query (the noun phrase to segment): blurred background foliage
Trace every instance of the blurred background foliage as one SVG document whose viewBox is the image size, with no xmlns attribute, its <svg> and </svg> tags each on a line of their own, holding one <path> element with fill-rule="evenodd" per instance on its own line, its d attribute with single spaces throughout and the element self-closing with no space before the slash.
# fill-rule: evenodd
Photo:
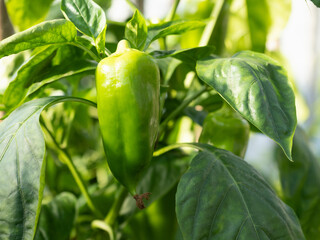
<svg viewBox="0 0 320 240">
<path fill-rule="evenodd" d="M 320 12 L 310 1 L 298 0 L 226 0 L 217 19 L 218 27 L 208 43 L 215 48 L 215 54 L 224 57 L 231 56 L 240 50 L 251 50 L 264 53 L 279 61 L 287 70 L 289 78 L 295 90 L 298 121 L 307 134 L 306 136 L 299 131 L 299 136 L 303 135 L 303 140 L 295 140 L 294 158 L 310 176 L 316 176 L 320 157 L 320 73 L 319 68 L 320 60 Z M 118 185 L 110 175 L 104 154 L 99 129 L 96 109 L 82 105 L 68 105 L 64 104 L 49 109 L 42 116 L 54 134 L 60 145 L 67 148 L 76 166 L 93 195 L 93 200 L 102 212 L 107 212 L 116 194 Z M 280 167 L 294 174 L 294 169 L 284 165 L 279 152 L 273 142 L 262 134 L 252 131 L 245 159 L 264 175 L 288 204 L 292 206 L 303 218 L 306 226 L 310 220 L 306 214 L 314 205 L 319 203 L 319 191 L 311 189 L 313 200 L 301 209 L 300 199 L 294 200 L 297 196 L 290 197 L 290 191 L 281 180 L 283 172 L 279 173 Z M 0 38 L 3 39 L 15 32 L 22 31 L 45 20 L 62 18 L 59 0 L 1 0 Z M 152 204 L 148 210 L 132 216 L 132 219 L 124 224 L 124 239 L 152 239 L 163 239 L 163 229 L 172 228 L 173 233 L 177 228 L 176 220 L 166 221 L 173 218 L 160 213 L 162 208 L 171 209 L 174 215 L 174 187 Z M 200 134 L 203 119 L 207 113 L 219 109 L 222 104 L 221 98 L 213 90 L 211 98 L 204 97 L 185 110 L 183 115 L 177 117 L 162 140 L 168 143 L 197 141 Z M 61 200 L 59 193 L 67 191 L 77 196 L 81 195 L 78 188 L 66 166 L 60 162 L 53 145 L 49 141 L 47 147 L 47 164 L 46 187 L 44 197 L 44 204 L 54 203 Z M 191 84 L 200 83 L 184 81 L 193 68 L 176 60 L 166 59 L 158 62 L 169 83 L 170 93 L 165 104 L 163 117 L 178 105 L 186 95 Z M 34 94 L 28 99 L 51 95 L 69 95 L 81 97 L 95 101 L 95 91 L 94 72 L 89 76 L 78 75 L 61 79 Z M 108 26 L 106 39 L 108 48 L 114 52 L 116 43 L 124 37 L 124 21 L 131 17 L 132 11 L 125 0 L 95 0 L 106 12 Z M 175 19 L 203 20 L 209 19 L 216 0 L 181 0 Z M 3 94 L 5 89 L 14 76 L 15 71 L 25 62 L 32 52 L 25 52 L 0 59 L 0 94 Z M 83 197 L 79 196 L 76 203 L 81 217 L 77 219 L 77 232 L 81 233 L 77 239 L 86 239 L 90 236 L 94 239 L 104 239 L 99 230 L 92 229 L 89 224 L 93 219 Z M 145 16 L 153 23 L 161 21 L 169 10 L 173 0 L 146 0 L 136 2 L 137 6 L 144 11 Z M 203 29 L 198 29 L 179 36 L 171 36 L 167 38 L 167 48 L 172 49 L 198 47 Z M 49 66 L 58 65 L 65 61 L 64 51 L 72 51 L 80 60 L 83 53 L 74 47 L 65 47 L 65 49 L 56 51 L 48 62 Z M 136 232 L 141 224 L 149 224 L 150 232 Z M 0 108 L 5 111 L 5 106 L 0 95 Z M 66 196 L 69 202 L 75 201 L 73 196 Z M 305 229 L 313 236 L 315 229 Z M 304 179 L 300 175 L 296 172 L 297 179 Z M 309 159 L 312 163 L 315 167 L 310 168 Z M 150 215 L 159 217 L 150 219 Z M 304 187 L 307 182 L 300 182 Z M 160 48 L 160 44 L 153 48 Z M 320 186 L 318 179 L 316 186 Z M 307 153 L 301 153 L 306 149 Z"/>
</svg>

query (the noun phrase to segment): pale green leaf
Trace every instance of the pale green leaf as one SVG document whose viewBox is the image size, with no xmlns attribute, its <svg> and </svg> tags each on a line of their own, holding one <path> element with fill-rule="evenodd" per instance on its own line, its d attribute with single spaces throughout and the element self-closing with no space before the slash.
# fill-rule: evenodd
<svg viewBox="0 0 320 240">
<path fill-rule="evenodd" d="M 22 31 L 30 27 L 43 21 L 45 18 L 50 8 L 51 4 L 54 0 L 5 0 L 7 10 L 11 21 L 17 30 Z"/>
<path fill-rule="evenodd" d="M 140 13 L 138 10 L 136 10 L 131 20 L 126 24 L 125 33 L 125 38 L 131 43 L 131 47 L 141 50 L 143 49 L 147 38 L 148 29 L 147 28 L 146 22 L 144 18 Z"/>
</svg>

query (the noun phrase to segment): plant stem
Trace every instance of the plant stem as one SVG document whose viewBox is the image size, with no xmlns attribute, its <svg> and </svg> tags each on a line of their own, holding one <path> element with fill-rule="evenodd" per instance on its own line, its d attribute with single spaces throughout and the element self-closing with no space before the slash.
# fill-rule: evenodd
<svg viewBox="0 0 320 240">
<path fill-rule="evenodd" d="M 168 21 L 172 21 L 174 19 L 176 12 L 178 6 L 180 2 L 180 0 L 175 0 L 171 9 L 168 15 L 165 20 Z"/>
<path fill-rule="evenodd" d="M 160 149 L 159 149 L 153 153 L 153 157 L 157 157 L 165 153 L 177 148 L 191 148 L 199 150 L 204 151 L 206 150 L 205 145 L 207 145 L 208 144 L 194 143 L 176 143 L 164 147 Z"/>
<path fill-rule="evenodd" d="M 99 220 L 94 220 L 93 222 L 92 220 L 91 227 L 93 228 L 100 229 L 108 233 L 110 240 L 114 240 L 114 233 L 111 227 L 103 221 Z"/>
<path fill-rule="evenodd" d="M 53 134 L 47 127 L 43 120 L 41 122 L 44 129 L 48 134 L 50 137 L 55 148 L 58 152 L 63 161 L 62 162 L 66 164 L 70 171 L 73 177 L 81 192 L 84 196 L 87 202 L 88 206 L 94 214 L 98 217 L 102 217 L 101 213 L 96 209 L 89 194 L 84 182 L 76 168 L 70 156 L 66 150 L 62 148 L 58 142 L 56 140 Z"/>
<path fill-rule="evenodd" d="M 226 0 L 217 0 L 215 6 L 212 11 L 210 16 L 211 20 L 209 22 L 206 26 L 202 34 L 199 44 L 199 46 L 204 46 L 208 45 L 210 39 L 215 28 L 217 20 L 224 4 L 225 4 Z"/>
<path fill-rule="evenodd" d="M 96 62 L 100 62 L 101 58 L 99 57 L 95 54 L 91 50 L 80 44 L 76 43 L 70 43 L 70 44 L 80 48 L 88 53 Z"/>
<path fill-rule="evenodd" d="M 113 227 L 113 226 L 115 223 L 120 211 L 124 201 L 126 198 L 128 194 L 128 190 L 126 188 L 122 187 L 117 198 L 114 202 L 108 214 L 105 219 L 105 221 L 109 226 Z"/>
<path fill-rule="evenodd" d="M 203 86 L 200 90 L 192 95 L 191 95 L 184 100 L 181 105 L 172 112 L 170 114 L 160 125 L 159 130 L 159 136 L 161 136 L 165 129 L 169 121 L 174 118 L 182 111 L 194 100 L 200 96 L 205 92 L 207 91 L 207 87 L 205 86 Z"/>
<path fill-rule="evenodd" d="M 133 11 L 135 11 L 139 8 L 130 0 L 126 0 L 127 3 Z"/>
</svg>

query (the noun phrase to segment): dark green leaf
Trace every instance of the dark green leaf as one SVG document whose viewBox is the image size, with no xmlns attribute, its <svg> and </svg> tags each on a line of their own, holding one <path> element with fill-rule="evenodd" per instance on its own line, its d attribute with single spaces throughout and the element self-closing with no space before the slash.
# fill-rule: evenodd
<svg viewBox="0 0 320 240">
<path fill-rule="evenodd" d="M 22 31 L 34 25 L 39 23 L 44 20 L 50 8 L 51 4 L 54 0 L 5 0 L 7 10 L 11 21 L 14 26 L 20 31 Z"/>
<path fill-rule="evenodd" d="M 131 47 L 141 50 L 143 49 L 147 38 L 148 29 L 144 18 L 140 13 L 138 10 L 136 10 L 131 20 L 126 24 L 125 33 L 125 38 L 131 43 Z"/>
<path fill-rule="evenodd" d="M 87 72 L 89 73 L 95 71 L 97 63 L 84 59 L 76 60 L 72 62 L 65 63 L 52 67 L 46 71 L 39 73 L 35 71 L 37 66 L 30 66 L 28 63 L 21 68 L 20 69 L 17 76 L 15 80 L 11 82 L 5 93 L 4 98 L 4 102 L 7 108 L 11 109 L 16 107 L 24 101 L 26 97 L 30 95 L 45 85 L 63 78 L 75 75 L 80 73 Z M 34 61 L 38 61 L 36 58 Z"/>
<path fill-rule="evenodd" d="M 259 0 L 261 1 L 257 2 L 254 0 L 246 0 L 247 12 L 248 20 L 248 24 L 250 32 L 250 36 L 252 48 L 251 48 L 253 51 L 264 52 L 267 39 L 268 31 L 269 31 L 270 21 L 269 9 L 268 7 L 267 0 Z"/>
<path fill-rule="evenodd" d="M 297 239 L 302 240 L 304 237 L 297 218 L 291 208 L 285 205 L 276 195 L 272 189 L 260 175 L 246 162 L 227 151 L 211 147 L 211 151 L 205 151 L 197 155 L 193 160 L 189 169 L 182 177 L 178 186 L 176 197 L 176 209 L 178 221 L 184 240 L 217 239 L 242 239 L 246 240 L 275 239 Z"/>
<path fill-rule="evenodd" d="M 320 0 L 311 0 L 314 4 L 316 6 L 319 8 L 320 8 Z"/>
<path fill-rule="evenodd" d="M 148 28 L 148 35 L 145 46 L 146 50 L 152 42 L 160 38 L 165 37 L 169 35 L 177 35 L 206 26 L 204 22 L 196 21 L 184 21 L 180 20 L 178 21 L 166 22 L 164 23 L 152 25 Z"/>
<path fill-rule="evenodd" d="M 283 68 L 273 60 L 265 55 L 248 51 L 243 51 L 230 58 L 210 59 L 198 61 L 196 69 L 199 78 L 211 86 L 236 110 L 245 118 L 265 134 L 277 142 L 283 149 L 287 156 L 291 159 L 292 138 L 297 124 L 294 93 Z"/>
<path fill-rule="evenodd" d="M 75 39 L 77 35 L 77 32 L 74 26 L 71 22 L 64 20 L 60 19 L 58 20 L 54 20 L 41 23 L 22 32 L 13 35 L 7 38 L 0 42 L 0 58 L 26 50 L 31 49 L 42 46 L 50 45 L 55 44 L 63 44 L 72 43 Z"/>
<path fill-rule="evenodd" d="M 319 216 L 320 208 L 320 167 L 319 163 L 312 152 L 308 144 L 308 140 L 305 134 L 301 128 L 297 126 L 293 142 L 293 162 L 289 162 L 286 156 L 282 153 L 281 149 L 277 149 L 276 156 L 280 172 L 282 190 L 283 200 L 294 209 L 300 221 L 306 237 L 308 239 L 317 239 L 320 235 L 320 214 Z"/>
<path fill-rule="evenodd" d="M 61 0 L 61 9 L 65 17 L 71 21 L 77 28 L 81 32 L 95 39 L 97 39 L 100 33 L 104 31 L 106 23 L 106 19 L 105 14 L 102 8 L 92 0 Z"/>
<path fill-rule="evenodd" d="M 39 221 L 37 232 L 35 240 L 69 240 L 70 236 L 76 217 L 77 211 L 76 204 L 77 198 L 72 194 L 67 192 L 63 192 L 53 198 L 51 202 L 42 206 Z"/>
<path fill-rule="evenodd" d="M 45 150 L 45 144 L 42 131 L 39 122 L 39 116 L 43 109 L 58 102 L 71 100 L 93 104 L 87 100 L 68 97 L 49 97 L 35 100 L 26 103 L 11 113 L 0 125 L 0 224 L 0 238 L 11 240 L 19 239 L 26 240 L 33 239 L 36 230 L 40 209 L 44 185 L 45 164 L 44 160 Z"/>
<path fill-rule="evenodd" d="M 197 61 L 206 57 L 207 57 L 214 52 L 214 48 L 210 46 L 202 46 L 204 47 L 199 47 L 187 49 L 179 50 L 159 51 L 161 50 L 151 52 L 150 55 L 156 58 L 161 58 L 172 57 L 182 61 L 193 66 L 195 65 Z"/>
</svg>

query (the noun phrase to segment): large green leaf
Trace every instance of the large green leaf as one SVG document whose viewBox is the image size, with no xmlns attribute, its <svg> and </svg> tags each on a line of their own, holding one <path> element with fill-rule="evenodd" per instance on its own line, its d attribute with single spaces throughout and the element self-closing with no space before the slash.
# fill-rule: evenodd
<svg viewBox="0 0 320 240">
<path fill-rule="evenodd" d="M 184 33 L 193 30 L 204 27 L 205 23 L 204 22 L 196 21 L 187 21 L 177 20 L 179 21 L 174 21 L 157 24 L 152 25 L 148 27 L 148 35 L 145 46 L 146 50 L 152 42 L 160 38 L 165 37 L 169 35 L 176 35 Z"/>
<path fill-rule="evenodd" d="M 189 169 L 182 177 L 178 186 L 176 197 L 176 210 L 178 221 L 184 240 L 197 240 L 204 239 L 211 240 L 241 239 L 245 240 L 264 239 L 277 240 L 275 239 L 300 240 L 304 238 L 299 222 L 292 209 L 283 203 L 276 195 L 272 189 L 262 177 L 248 164 L 238 157 L 227 151 L 219 149 L 213 148 L 209 151 L 200 152 L 193 160 Z"/>
<path fill-rule="evenodd" d="M 319 163 L 312 152 L 308 144 L 308 140 L 302 129 L 298 127 L 295 133 L 293 144 L 293 162 L 289 162 L 285 155 L 282 153 L 281 149 L 277 149 L 276 153 L 276 157 L 278 164 L 280 173 L 283 199 L 286 203 L 294 209 L 301 223 L 304 232 L 307 239 L 317 239 L 320 235 L 320 214 L 319 216 L 320 208 L 320 167 Z"/>
<path fill-rule="evenodd" d="M 43 134 L 39 122 L 40 114 L 44 108 L 56 103 L 69 100 L 92 103 L 87 100 L 69 97 L 48 97 L 28 102 L 23 105 L 11 113 L 0 125 L 0 224 L 0 238 L 11 240 L 19 239 L 26 240 L 33 239 L 35 234 L 39 215 L 44 184 L 45 164 L 44 160 L 45 150 L 45 144 Z"/>
<path fill-rule="evenodd" d="M 13 35 L 7 38 L 0 42 L 0 58 L 26 50 L 31 49 L 42 46 L 50 45 L 55 44 L 61 44 L 72 43 L 75 39 L 77 35 L 76 29 L 72 23 L 66 20 L 58 19 L 60 20 L 54 20 L 41 23 L 22 32 Z"/>
<path fill-rule="evenodd" d="M 283 149 L 287 156 L 291 159 L 292 138 L 297 124 L 294 93 L 288 80 L 284 69 L 280 66 L 275 61 L 263 54 L 248 51 L 244 51 L 236 54 L 230 58 L 210 59 L 198 61 L 196 68 L 199 78 L 215 89 L 226 101 L 246 119 L 265 134 L 277 142 Z"/>
<path fill-rule="evenodd" d="M 41 207 L 41 211 L 36 237 L 35 235 L 35 240 L 66 240 L 70 239 L 70 235 L 76 218 L 77 210 L 76 205 L 77 201 L 76 197 L 72 194 L 67 192 L 63 192 L 58 195 L 52 199 L 52 201 L 47 204 L 45 204 Z"/>
<path fill-rule="evenodd" d="M 47 70 L 40 73 L 38 73 L 38 68 L 41 67 L 32 63 L 28 62 L 19 69 L 17 76 L 9 85 L 5 92 L 4 97 L 4 103 L 9 110 L 16 107 L 24 101 L 26 97 L 30 95 L 39 89 L 43 86 L 47 84 L 58 80 L 62 78 L 69 77 L 81 73 L 85 72 L 93 74 L 98 63 L 84 59 L 81 59 L 70 62 L 65 62 L 62 64 L 54 66 Z M 40 59 L 35 58 L 33 61 L 31 58 L 31 61 L 42 64 L 45 62 L 41 62 L 41 57 L 36 55 L 35 57 L 39 57 Z"/>
<path fill-rule="evenodd" d="M 20 31 L 22 31 L 34 25 L 39 23 L 44 20 L 50 8 L 51 4 L 54 0 L 5 0 L 7 10 L 11 21 L 14 26 Z"/>
<path fill-rule="evenodd" d="M 131 47 L 141 50 L 143 49 L 147 38 L 147 33 L 148 31 L 145 19 L 144 18 L 140 13 L 138 10 L 136 10 L 131 20 L 126 24 L 125 33 L 125 37 L 132 45 Z"/>
<path fill-rule="evenodd" d="M 65 17 L 71 21 L 75 25 L 79 31 L 95 39 L 97 39 L 100 33 L 104 31 L 106 23 L 106 19 L 105 14 L 102 8 L 92 0 L 61 0 L 61 9 Z"/>
</svg>

